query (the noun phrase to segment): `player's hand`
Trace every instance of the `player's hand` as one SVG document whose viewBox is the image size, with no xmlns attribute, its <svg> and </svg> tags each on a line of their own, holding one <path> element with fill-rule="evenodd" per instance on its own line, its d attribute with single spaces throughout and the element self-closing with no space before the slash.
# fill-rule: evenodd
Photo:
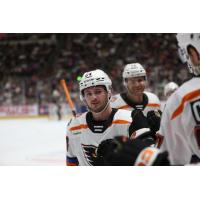
<svg viewBox="0 0 200 200">
<path fill-rule="evenodd" d="M 127 137 L 121 136 L 120 137 L 116 137 L 112 140 L 104 141 L 100 144 L 98 149 L 97 156 L 101 156 L 101 158 L 103 158 L 105 165 L 114 166 L 126 166 L 141 165 L 145 166 L 146 165 L 159 165 L 157 166 L 165 165 L 169 165 L 168 156 L 167 152 L 161 153 L 159 149 L 151 147 L 150 147 L 143 141 L 139 139 L 131 140 Z M 101 151 L 103 149 L 106 151 Z"/>
<path fill-rule="evenodd" d="M 103 141 L 99 144 L 99 145 L 97 149 L 97 152 L 96 153 L 98 158 L 104 158 L 106 154 L 116 148 L 116 144 L 114 140 L 112 139 L 108 139 Z"/>
<path fill-rule="evenodd" d="M 162 113 L 160 110 L 151 110 L 153 111 L 149 111 L 147 114 L 147 120 L 149 124 L 151 131 L 155 133 L 159 130 L 160 126 L 161 117 Z"/>
<path fill-rule="evenodd" d="M 148 141 L 149 146 L 153 144 L 155 144 L 156 138 L 155 136 L 156 132 L 151 131 L 151 128 L 148 122 L 147 117 L 146 118 L 141 110 L 133 110 L 132 113 L 132 118 L 133 122 L 131 124 L 129 128 L 129 136 L 131 139 L 135 139 L 137 138 L 143 140 Z"/>
</svg>

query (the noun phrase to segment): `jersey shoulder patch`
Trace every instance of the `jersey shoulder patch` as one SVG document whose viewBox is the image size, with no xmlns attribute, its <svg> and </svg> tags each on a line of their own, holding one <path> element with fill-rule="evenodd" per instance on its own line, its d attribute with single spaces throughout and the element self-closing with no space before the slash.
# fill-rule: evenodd
<svg viewBox="0 0 200 200">
<path fill-rule="evenodd" d="M 119 99 L 120 95 L 118 94 L 117 94 L 111 97 L 111 103 L 117 101 L 115 100 Z"/>
<path fill-rule="evenodd" d="M 86 118 L 86 113 L 81 114 L 83 115 L 77 116 L 73 118 L 68 122 L 68 126 L 67 126 L 69 131 L 75 131 L 80 129 L 83 128 L 87 127 Z"/>
<path fill-rule="evenodd" d="M 147 106 L 154 107 L 160 107 L 160 100 L 159 99 L 154 93 L 148 92 L 145 91 L 144 93 L 146 94 L 148 98 L 148 102 Z"/>
<path fill-rule="evenodd" d="M 145 92 L 147 91 L 143 92 L 149 97 L 147 98 L 151 101 L 154 101 L 159 102 L 159 99 L 157 95 L 153 93 L 149 92 Z"/>
</svg>

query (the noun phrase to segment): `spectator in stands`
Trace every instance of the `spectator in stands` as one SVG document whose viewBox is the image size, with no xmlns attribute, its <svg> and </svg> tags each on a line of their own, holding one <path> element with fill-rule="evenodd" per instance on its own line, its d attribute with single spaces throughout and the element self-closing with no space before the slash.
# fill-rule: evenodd
<svg viewBox="0 0 200 200">
<path fill-rule="evenodd" d="M 0 90 L 2 94 L 6 93 L 6 102 L 11 104 L 13 95 L 15 97 L 15 90 L 5 88 L 5 84 L 14 79 L 18 86 L 17 92 L 19 96 L 22 95 L 21 102 L 31 103 L 39 101 L 38 89 L 43 95 L 43 101 L 49 102 L 52 93 L 51 88 L 51 84 L 57 73 L 56 81 L 64 77 L 70 85 L 70 90 L 72 93 L 72 97 L 76 103 L 78 82 L 75 78 L 87 71 L 93 70 L 95 66 L 101 66 L 110 76 L 113 82 L 113 89 L 115 93 L 121 92 L 122 88 L 120 86 L 122 69 L 125 63 L 142 62 L 146 68 L 147 74 L 149 78 L 149 87 L 151 91 L 159 95 L 160 100 L 163 96 L 163 88 L 166 82 L 173 80 L 179 85 L 184 81 L 190 78 L 187 72 L 182 72 L 180 77 L 176 76 L 176 71 L 181 69 L 182 64 L 180 60 L 177 60 L 177 50 L 175 34 L 5 34 L 0 40 L 0 75 L 1 79 L 0 84 Z M 43 81 L 45 86 L 41 88 L 39 80 Z M 34 85 L 31 77 L 35 76 Z M 173 69 L 175 65 L 177 70 Z"/>
</svg>

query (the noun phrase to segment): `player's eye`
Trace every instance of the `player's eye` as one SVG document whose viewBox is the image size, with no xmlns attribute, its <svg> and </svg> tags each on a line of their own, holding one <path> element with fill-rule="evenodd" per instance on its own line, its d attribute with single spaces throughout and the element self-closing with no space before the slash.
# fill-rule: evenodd
<svg viewBox="0 0 200 200">
<path fill-rule="evenodd" d="M 95 93 L 97 95 L 101 94 L 102 92 L 102 90 L 96 90 Z"/>
<path fill-rule="evenodd" d="M 137 80 L 139 81 L 137 82 L 143 82 L 145 80 L 142 78 Z"/>
<path fill-rule="evenodd" d="M 92 94 L 91 92 L 86 92 L 85 95 L 85 97 L 89 97 L 93 95 Z"/>
</svg>

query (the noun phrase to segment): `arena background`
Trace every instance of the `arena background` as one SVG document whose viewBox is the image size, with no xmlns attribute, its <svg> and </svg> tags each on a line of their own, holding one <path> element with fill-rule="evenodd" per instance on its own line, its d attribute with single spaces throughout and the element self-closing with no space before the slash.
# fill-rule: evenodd
<svg viewBox="0 0 200 200">
<path fill-rule="evenodd" d="M 77 112 L 83 112 L 86 108 L 79 99 L 79 92 L 78 83 L 83 73 L 89 70 L 100 68 L 106 71 L 112 79 L 113 85 L 113 94 L 120 92 L 124 90 L 122 83 L 122 71 L 125 64 L 133 62 L 139 62 L 144 66 L 147 72 L 148 80 L 148 90 L 156 93 L 163 102 L 165 101 L 163 94 L 163 87 L 170 81 L 174 81 L 180 85 L 190 77 L 186 67 L 179 59 L 175 34 L 110 34 L 112 33 L 100 34 L 23 34 L 0 34 L 0 124 L 0 165 L 65 165 L 65 138 L 67 122 L 71 116 L 71 112 L 66 100 L 62 87 L 60 85 L 60 80 L 65 79 L 76 107 Z"/>
<path fill-rule="evenodd" d="M 108 33 L 104 34 L 42 34 L 23 34 L 0 34 L 0 41 L 0 117 L 26 115 L 30 109 L 33 116 L 37 114 L 41 116 L 47 115 L 54 112 L 55 113 L 59 108 L 64 115 L 70 114 L 65 98 L 64 93 L 59 83 L 60 79 L 65 79 L 69 87 L 70 91 L 78 112 L 81 112 L 85 109 L 79 99 L 78 86 L 78 81 L 84 72 L 98 68 L 105 70 L 111 78 L 113 83 L 113 93 L 117 93 L 124 90 L 122 83 L 122 71 L 125 64 L 133 62 L 139 62 L 145 67 L 148 76 L 149 90 L 157 94 L 161 100 L 165 100 L 163 96 L 163 88 L 167 82 L 174 81 L 180 85 L 189 78 L 189 73 L 178 58 L 178 54 L 176 42 L 175 34 L 115 34 Z M 61 108 L 57 106 L 60 104 Z"/>
</svg>

